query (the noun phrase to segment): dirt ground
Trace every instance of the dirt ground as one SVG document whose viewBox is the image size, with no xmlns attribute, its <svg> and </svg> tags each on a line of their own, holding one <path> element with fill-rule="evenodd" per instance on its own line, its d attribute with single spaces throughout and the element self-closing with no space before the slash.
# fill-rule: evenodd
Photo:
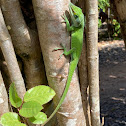
<svg viewBox="0 0 126 126">
<path fill-rule="evenodd" d="M 101 117 L 104 117 L 104 126 L 126 126 L 126 53 L 123 41 L 116 41 L 110 42 L 112 41 L 108 41 L 104 42 L 99 42 L 98 47 L 99 45 L 99 57 L 100 67 L 99 65 L 100 71 L 100 91 Z"/>
</svg>

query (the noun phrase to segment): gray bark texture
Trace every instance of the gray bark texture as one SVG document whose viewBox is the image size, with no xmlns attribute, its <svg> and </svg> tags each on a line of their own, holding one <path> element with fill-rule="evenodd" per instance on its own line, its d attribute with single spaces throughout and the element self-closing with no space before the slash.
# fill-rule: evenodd
<svg viewBox="0 0 126 126">
<path fill-rule="evenodd" d="M 126 46 L 126 0 L 110 0 L 112 10 L 113 10 L 115 16 L 119 22 L 120 23 L 122 36 L 124 40 L 125 44 L 125 48 Z"/>
<path fill-rule="evenodd" d="M 26 91 L 24 81 L 22 75 L 20 71 L 16 57 L 12 43 L 11 38 L 6 27 L 3 17 L 1 10 L 0 8 L 0 34 L 1 32 L 0 37 L 0 46 L 4 56 L 5 60 L 7 63 L 7 65 L 9 72 L 12 82 L 16 83 L 15 84 L 16 89 L 19 97 L 21 97 L 22 101 L 24 96 L 24 95 Z"/>
<path fill-rule="evenodd" d="M 79 71 L 80 85 L 82 97 L 83 108 L 84 112 L 85 120 L 85 126 L 89 126 L 88 111 L 88 96 L 87 92 L 88 86 L 88 73 L 87 69 L 88 71 L 87 67 L 88 68 L 87 63 L 87 59 L 86 55 L 87 57 L 86 50 L 86 45 L 84 40 L 84 44 L 83 47 L 82 52 L 78 66 L 79 67 Z"/>
<path fill-rule="evenodd" d="M 7 66 L 7 62 L 6 64 L 5 60 L 0 60 L 0 68 L 4 82 L 4 83 L 6 87 L 7 92 L 8 91 L 11 83 L 12 83 L 9 73 Z"/>
<path fill-rule="evenodd" d="M 86 28 L 87 45 L 87 55 L 88 67 L 88 71 L 89 89 L 90 105 L 91 119 L 91 126 L 100 126 L 100 109 L 99 92 L 99 73 L 98 50 L 98 18 L 98 1 L 96 0 L 86 0 L 86 22 L 87 30 Z"/>
<path fill-rule="evenodd" d="M 0 71 L 0 119 L 2 115 L 3 114 L 7 112 L 9 112 L 8 99 L 8 98 L 5 86 L 3 80 L 1 73 Z"/>
<path fill-rule="evenodd" d="M 82 98 L 83 107 L 85 119 L 86 119 L 85 126 L 89 126 L 90 116 L 89 104 L 88 85 L 89 87 L 88 78 L 88 69 L 87 54 L 87 45 L 85 36 L 86 30 L 86 28 L 84 30 L 83 47 L 82 52 L 78 66 L 79 68 L 79 75 L 80 83 Z M 86 9 L 85 3 L 86 4 L 85 0 L 79 0 L 77 4 L 82 10 L 83 12 L 85 17 L 86 17 L 85 13 Z M 86 26 L 86 22 L 85 25 Z"/>
<path fill-rule="evenodd" d="M 5 20 L 6 24 L 9 29 L 9 32 L 11 36 L 16 53 L 22 60 L 23 62 L 23 67 L 25 78 L 26 86 L 28 89 L 35 86 L 42 84 L 47 84 L 43 62 L 42 63 L 41 51 L 39 43 L 38 35 L 36 31 L 28 28 L 24 20 L 21 10 L 20 5 L 18 0 L 9 1 L 7 0 L 0 0 L 0 2 L 2 10 Z"/>
</svg>

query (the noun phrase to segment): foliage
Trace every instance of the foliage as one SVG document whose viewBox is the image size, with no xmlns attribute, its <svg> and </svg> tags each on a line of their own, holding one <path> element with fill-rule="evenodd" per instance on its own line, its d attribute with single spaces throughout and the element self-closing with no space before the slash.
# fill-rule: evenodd
<svg viewBox="0 0 126 126">
<path fill-rule="evenodd" d="M 102 25 L 101 19 L 98 19 L 98 27 L 99 29 Z"/>
<path fill-rule="evenodd" d="M 16 113 L 9 112 L 4 114 L 3 114 L 1 118 L 1 124 L 4 126 L 27 126 L 19 121 L 21 120 L 18 114 Z"/>
<path fill-rule="evenodd" d="M 34 124 L 42 124 L 46 119 L 47 121 L 47 117 L 45 113 L 41 112 L 38 113 L 38 114 L 33 117 L 29 118 L 29 121 L 33 123 Z"/>
<path fill-rule="evenodd" d="M 120 36 L 121 30 L 120 29 L 120 25 L 116 19 L 109 19 L 113 21 L 111 21 L 112 27 L 111 27 L 113 34 L 112 32 L 112 36 L 114 39 L 118 39 Z M 104 13 L 106 10 L 106 8 L 110 7 L 109 0 L 98 0 L 98 6 L 99 12 L 101 8 Z M 98 19 L 98 27 L 100 28 L 102 25 L 101 19 Z"/>
<path fill-rule="evenodd" d="M 101 8 L 104 13 L 106 9 L 106 8 L 110 6 L 109 1 L 110 0 L 98 0 L 98 7 L 99 13 Z M 99 29 L 102 25 L 101 19 L 98 19 L 98 27 Z"/>
<path fill-rule="evenodd" d="M 47 115 L 40 111 L 43 109 L 42 105 L 48 103 L 55 95 L 55 94 L 54 90 L 47 86 L 41 85 L 42 86 L 37 86 L 33 88 L 32 88 L 26 92 L 24 96 L 24 100 L 22 101 L 20 97 L 18 97 L 18 95 L 16 91 L 15 85 L 16 84 L 12 83 L 9 90 L 9 98 L 11 103 L 13 107 L 17 108 L 18 112 L 19 113 L 9 112 L 2 115 L 0 123 L 4 126 L 25 126 L 27 125 L 23 124 L 24 122 L 25 124 L 24 120 L 20 120 L 24 118 L 24 117 L 30 119 L 28 120 L 34 124 L 40 124 L 44 123 L 47 119 Z M 21 119 L 20 117 L 21 115 Z M 23 123 L 21 123 L 22 121 Z"/>
<path fill-rule="evenodd" d="M 10 86 L 9 93 L 9 98 L 12 105 L 13 106 L 16 108 L 20 107 L 22 103 L 22 101 L 20 97 L 18 97 L 18 95 L 16 91 L 16 89 L 14 84 L 13 82 Z"/>
<path fill-rule="evenodd" d="M 102 9 L 103 11 L 104 13 L 107 6 L 108 8 L 110 6 L 109 1 L 110 0 L 98 0 L 98 9 Z"/>
<path fill-rule="evenodd" d="M 114 34 L 113 35 L 114 39 L 118 39 L 120 35 L 121 31 L 120 29 L 120 25 L 117 20 L 113 19 L 112 23 L 114 27 Z"/>
<path fill-rule="evenodd" d="M 24 103 L 19 111 L 19 113 L 21 116 L 29 118 L 29 117 L 33 117 L 33 116 L 38 114 L 43 108 L 44 107 L 40 106 L 42 105 L 37 102 L 33 101 L 29 101 L 25 103 Z"/>
</svg>

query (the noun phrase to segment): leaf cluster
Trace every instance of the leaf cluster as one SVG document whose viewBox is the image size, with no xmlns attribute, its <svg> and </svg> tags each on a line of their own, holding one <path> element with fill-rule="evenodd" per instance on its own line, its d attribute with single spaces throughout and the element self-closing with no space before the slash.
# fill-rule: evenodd
<svg viewBox="0 0 126 126">
<path fill-rule="evenodd" d="M 98 0 L 98 9 L 102 9 L 103 11 L 104 13 L 106 8 L 106 7 L 110 7 L 109 0 Z"/>
<path fill-rule="evenodd" d="M 98 10 L 100 11 L 101 8 L 104 13 L 107 7 L 111 7 L 110 6 L 109 0 L 98 0 Z M 99 29 L 102 25 L 101 19 L 98 19 L 98 27 Z"/>
<path fill-rule="evenodd" d="M 119 22 L 115 19 L 113 19 L 112 23 L 114 27 L 114 31 L 113 35 L 114 39 L 118 39 L 119 38 L 121 33 L 120 26 Z"/>
<path fill-rule="evenodd" d="M 14 107 L 18 109 L 18 113 L 10 112 L 6 113 L 2 115 L 0 123 L 4 126 L 26 126 L 25 122 L 24 122 L 23 118 L 27 118 L 28 120 L 34 124 L 40 124 L 44 123 L 47 119 L 47 115 L 40 111 L 44 108 L 41 106 L 49 102 L 55 95 L 55 94 L 54 90 L 47 86 L 42 85 L 34 87 L 30 89 L 25 93 L 23 101 L 21 99 L 18 95 L 16 91 L 15 85 L 16 84 L 12 83 L 9 90 L 9 98 L 12 105 Z"/>
</svg>

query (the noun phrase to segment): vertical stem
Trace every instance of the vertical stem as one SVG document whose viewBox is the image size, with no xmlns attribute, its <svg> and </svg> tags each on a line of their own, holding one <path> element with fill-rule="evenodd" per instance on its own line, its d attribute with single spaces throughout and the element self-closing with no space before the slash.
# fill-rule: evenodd
<svg viewBox="0 0 126 126">
<path fill-rule="evenodd" d="M 0 8 L 0 34 L 1 32 L 0 37 L 0 43 L 1 49 L 3 53 L 6 63 L 7 61 L 7 66 L 9 71 L 12 82 L 16 83 L 15 84 L 16 89 L 19 96 L 19 98 L 20 96 L 22 100 L 26 91 L 23 78 L 22 77 L 17 61 L 16 57 L 12 43 L 11 38 L 6 27 L 3 17 L 3 16 Z"/>
<path fill-rule="evenodd" d="M 86 33 L 87 37 L 87 51 L 88 69 L 89 87 L 90 106 L 91 114 L 91 126 L 100 126 L 100 113 L 99 96 L 99 76 L 98 53 L 98 1 L 96 0 L 86 0 L 86 17 L 87 29 Z"/>
<path fill-rule="evenodd" d="M 88 111 L 88 96 L 87 92 L 88 84 L 88 73 L 87 69 L 88 71 L 87 60 L 87 52 L 85 40 L 84 38 L 84 43 L 83 47 L 82 52 L 78 66 L 79 68 L 79 72 L 80 86 L 81 87 L 80 90 L 81 88 L 82 99 L 84 114 L 86 122 L 85 120 L 85 126 L 89 126 Z"/>
</svg>

